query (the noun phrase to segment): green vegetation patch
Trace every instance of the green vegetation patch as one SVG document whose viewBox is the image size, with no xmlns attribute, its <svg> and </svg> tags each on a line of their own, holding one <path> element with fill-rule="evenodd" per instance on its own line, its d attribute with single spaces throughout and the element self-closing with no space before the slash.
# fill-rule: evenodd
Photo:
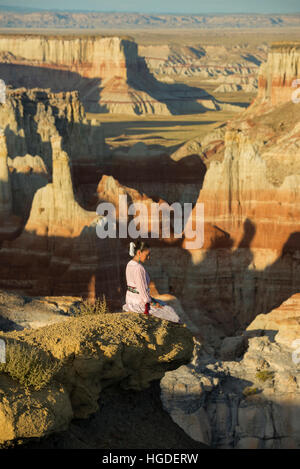
<svg viewBox="0 0 300 469">
<path fill-rule="evenodd" d="M 265 370 L 258 370 L 256 374 L 256 378 L 260 381 L 265 382 L 269 380 L 272 380 L 274 376 L 274 372 L 273 371 Z"/>
<path fill-rule="evenodd" d="M 257 394 L 259 393 L 259 389 L 254 386 L 249 386 L 244 388 L 243 393 L 244 397 L 246 397 Z"/>
</svg>

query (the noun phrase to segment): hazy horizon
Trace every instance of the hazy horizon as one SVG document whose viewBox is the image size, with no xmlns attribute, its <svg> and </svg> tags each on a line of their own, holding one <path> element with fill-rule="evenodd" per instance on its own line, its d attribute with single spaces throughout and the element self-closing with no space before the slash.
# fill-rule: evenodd
<svg viewBox="0 0 300 469">
<path fill-rule="evenodd" d="M 211 0 L 207 6 L 207 2 L 196 0 L 185 0 L 185 10 L 182 10 L 182 0 L 165 0 L 163 3 L 159 0 L 152 0 L 151 4 L 142 0 L 128 0 L 124 9 L 124 3 L 120 0 L 102 0 L 100 8 L 98 0 L 86 0 L 84 9 L 80 0 L 65 0 L 62 2 L 57 0 L 53 0 L 49 8 L 49 1 L 41 0 L 15 0 L 12 5 L 7 5 L 7 0 L 0 1 L 0 7 L 10 9 L 27 9 L 57 11 L 91 12 L 116 13 L 164 14 L 199 15 L 215 15 L 238 14 L 287 14 L 300 13 L 300 5 L 298 0 L 286 0 L 283 5 L 282 0 L 253 0 L 249 9 L 249 0 L 229 0 L 224 6 L 224 2 L 219 0 Z"/>
</svg>

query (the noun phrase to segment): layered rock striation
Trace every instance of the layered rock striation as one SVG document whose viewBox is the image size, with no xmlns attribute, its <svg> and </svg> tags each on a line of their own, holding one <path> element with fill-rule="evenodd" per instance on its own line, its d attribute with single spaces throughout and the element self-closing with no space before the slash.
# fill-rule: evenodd
<svg viewBox="0 0 300 469">
<path fill-rule="evenodd" d="M 300 178 L 299 155 L 299 125 L 300 113 L 298 104 L 286 100 L 286 88 L 282 86 L 282 97 L 278 88 L 274 95 L 281 96 L 273 102 L 271 95 L 262 106 L 260 94 L 246 113 L 230 121 L 219 129 L 219 135 L 214 132 L 196 142 L 199 156 L 207 167 L 196 203 L 204 203 L 204 243 L 203 248 L 188 250 L 186 240 L 182 245 L 180 269 L 172 269 L 172 256 L 161 251 L 160 258 L 167 257 L 167 262 L 161 261 L 172 286 L 181 279 L 180 290 L 184 308 L 198 325 L 199 332 L 210 334 L 209 330 L 215 325 L 214 332 L 229 334 L 247 327 L 258 314 L 266 314 L 299 290 L 299 262 L 300 242 L 298 225 L 300 201 L 299 186 Z M 283 55 L 278 57 L 278 63 L 283 63 L 283 72 L 290 76 L 290 64 L 296 64 L 297 53 L 293 47 L 287 49 L 283 43 Z M 268 71 L 269 83 L 276 83 L 276 69 L 271 67 Z M 180 151 L 182 155 L 190 152 L 186 144 Z M 272 63 L 273 49 L 271 49 L 267 64 Z M 197 211 L 195 206 L 192 216 L 195 224 Z M 174 293 L 179 296 L 179 290 Z"/>
<path fill-rule="evenodd" d="M 51 169 L 52 162 L 51 137 L 60 135 L 63 139 L 63 146 L 70 156 L 72 163 L 99 163 L 104 154 L 104 139 L 101 126 L 94 120 L 88 120 L 77 91 L 53 93 L 48 89 L 33 88 L 29 89 L 23 88 L 13 89 L 6 87 L 6 101 L 0 105 L 0 125 L 3 129 L 6 139 L 9 158 L 29 154 L 33 156 L 38 155 L 42 157 L 47 167 Z"/>
<path fill-rule="evenodd" d="M 300 53 L 300 42 L 290 42 L 276 42 L 272 43 L 270 49 L 267 60 L 260 67 L 258 75 L 258 94 L 253 104 L 248 110 L 248 112 L 255 112 L 256 108 L 261 109 L 262 112 L 270 107 L 292 102 L 294 92 L 299 85 L 297 81 L 300 77 L 299 75 Z"/>
<path fill-rule="evenodd" d="M 68 284 L 67 290 L 75 292 L 81 282 L 83 290 L 87 295 L 89 290 L 88 286 L 94 270 L 97 266 L 97 239 L 95 227 L 100 217 L 93 211 L 88 211 L 81 207 L 75 198 L 71 173 L 70 160 L 66 152 L 61 149 L 62 138 L 57 135 L 51 137 L 52 155 L 52 182 L 47 184 L 36 191 L 33 199 L 29 217 L 20 236 L 13 241 L 5 241 L 0 252 L 2 260 L 2 272 L 1 276 L 3 285 L 17 286 L 29 292 L 51 294 L 61 293 Z M 71 285 L 73 281 L 78 282 L 76 287 Z M 20 271 L 20 265 L 24 267 Z"/>
<path fill-rule="evenodd" d="M 20 232 L 21 224 L 21 219 L 13 214 L 13 203 L 12 188 L 10 174 L 8 164 L 8 155 L 6 143 L 6 139 L 4 135 L 3 128 L 0 131 L 0 240 L 5 239 L 13 238 Z"/>
<path fill-rule="evenodd" d="M 86 110 L 92 112 L 106 112 L 132 114 L 173 114 L 203 112 L 208 109 L 219 109 L 223 106 L 203 90 L 185 85 L 168 84 L 160 82 L 150 73 L 144 58 L 138 55 L 138 46 L 131 37 L 104 37 L 97 35 L 90 36 L 25 34 L 27 35 L 0 35 L 0 56 L 2 60 L 0 67 L 1 76 L 5 83 L 17 87 L 38 87 L 49 88 L 55 92 L 78 90 L 80 98 L 84 105 Z M 232 109 L 240 110 L 239 106 L 231 105 Z"/>
</svg>

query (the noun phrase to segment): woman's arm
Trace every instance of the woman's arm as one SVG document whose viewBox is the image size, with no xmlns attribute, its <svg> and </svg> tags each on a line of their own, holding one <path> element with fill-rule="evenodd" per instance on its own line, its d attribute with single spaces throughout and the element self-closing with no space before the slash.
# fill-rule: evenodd
<svg viewBox="0 0 300 469">
<path fill-rule="evenodd" d="M 139 265 L 135 273 L 135 282 L 137 290 L 138 290 L 141 301 L 145 303 L 151 303 L 151 298 L 148 292 L 148 286 L 146 276 L 146 272 L 143 266 Z"/>
<path fill-rule="evenodd" d="M 162 307 L 165 303 L 155 299 L 156 298 L 151 297 L 151 305 L 157 308 L 158 308 Z"/>
</svg>

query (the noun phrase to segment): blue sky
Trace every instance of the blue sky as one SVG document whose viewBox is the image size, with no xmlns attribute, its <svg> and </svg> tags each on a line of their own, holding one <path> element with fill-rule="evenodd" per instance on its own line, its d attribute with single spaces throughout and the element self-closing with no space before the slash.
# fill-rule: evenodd
<svg viewBox="0 0 300 469">
<path fill-rule="evenodd" d="M 29 7 L 45 9 L 83 10 L 110 11 L 120 11 L 148 13 L 161 13 L 165 12 L 174 13 L 198 14 L 205 13 L 272 13 L 274 14 L 283 12 L 288 13 L 300 12 L 300 0 L 225 0 L 186 0 L 103 0 L 86 0 L 83 2 L 79 0 L 53 0 L 50 2 L 47 0 L 0 0 L 0 5 L 5 5 L 23 7 Z"/>
</svg>

